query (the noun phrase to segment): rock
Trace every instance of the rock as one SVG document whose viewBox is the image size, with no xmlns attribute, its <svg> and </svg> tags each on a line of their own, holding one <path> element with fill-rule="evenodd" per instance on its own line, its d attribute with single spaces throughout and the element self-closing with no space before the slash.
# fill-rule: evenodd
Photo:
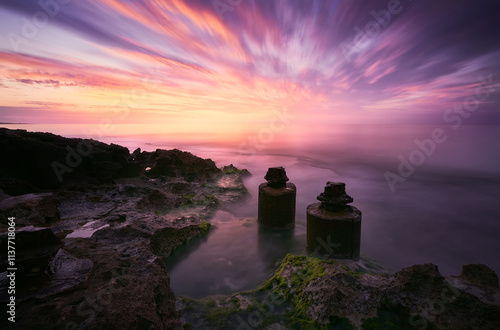
<svg viewBox="0 0 500 330">
<path fill-rule="evenodd" d="M 58 199 L 54 198 L 50 195 L 45 197 L 35 206 L 35 210 L 43 217 L 44 217 L 46 222 L 48 223 L 56 221 L 60 219 L 60 213 L 58 209 L 61 203 Z"/>
<path fill-rule="evenodd" d="M 102 161 L 93 160 L 90 165 L 91 173 L 93 173 L 97 178 L 106 180 L 107 179 L 112 179 L 117 177 L 116 173 L 120 173 L 125 167 L 125 164 L 106 160 Z"/>
<path fill-rule="evenodd" d="M 90 239 L 67 239 L 64 251 L 52 264 L 52 268 L 62 283 L 69 283 L 66 287 L 49 286 L 49 292 L 41 291 L 36 301 L 32 299 L 17 305 L 16 316 L 16 325 L 24 329 L 39 328 L 74 329 L 182 329 L 174 304 L 174 295 L 169 286 L 169 276 L 162 260 L 152 255 L 148 246 L 149 236 L 141 233 L 133 228 L 119 229 L 118 233 L 108 228 L 96 232 Z M 91 261 L 94 267 L 88 277 L 88 272 Z"/>
<path fill-rule="evenodd" d="M 242 169 L 240 173 L 240 175 L 244 177 L 245 176 L 251 176 L 252 174 L 246 169 Z"/>
<path fill-rule="evenodd" d="M 241 170 L 237 168 L 232 164 L 228 165 L 221 168 L 223 174 L 237 174 L 242 177 L 245 176 L 249 176 L 252 174 L 246 169 L 241 169 Z"/>
<path fill-rule="evenodd" d="M 16 245 L 16 252 L 33 249 L 42 249 L 45 247 L 52 247 L 61 243 L 59 239 L 54 235 L 50 228 L 45 228 L 39 227 L 29 226 L 27 227 L 17 228 L 15 233 L 16 233 L 15 239 Z M 7 238 L 7 233 L 0 233 L 0 239 L 3 245 Z M 7 250 L 5 248 L 2 252 Z"/>
<path fill-rule="evenodd" d="M 151 235 L 144 231 L 131 225 L 127 225 L 123 227 L 113 228 L 108 227 L 101 229 L 97 231 L 92 235 L 92 239 L 97 242 L 109 244 L 123 244 L 129 242 L 133 240 L 140 239 L 149 238 Z"/>
<path fill-rule="evenodd" d="M 154 152 L 142 152 L 137 159 L 138 161 L 145 160 L 146 166 L 151 167 L 151 169 L 146 175 L 151 178 L 168 177 L 182 177 L 189 182 L 204 180 L 211 180 L 221 172 L 212 160 L 208 159 L 203 159 L 193 155 L 188 152 L 184 152 L 177 149 L 169 150 L 164 150 L 158 149 Z"/>
<path fill-rule="evenodd" d="M 215 197 L 220 203 L 222 205 L 233 205 L 240 202 L 244 201 L 251 196 L 244 184 L 242 179 L 239 174 L 237 175 L 223 175 L 217 180 L 216 184 L 217 192 L 219 193 L 217 197 Z M 214 197 L 213 195 L 209 195 L 206 197 Z M 218 207 L 219 203 L 216 204 Z"/>
<path fill-rule="evenodd" d="M 60 216 L 59 209 L 60 201 L 53 197 L 52 193 L 33 193 L 11 197 L 7 197 L 1 200 L 0 201 L 0 222 L 6 224 L 8 217 L 16 217 L 18 226 L 37 225 L 53 222 L 59 220 Z"/>
<path fill-rule="evenodd" d="M 142 189 L 138 187 L 135 185 L 126 185 L 124 186 L 120 186 L 119 189 L 119 194 L 120 194 L 126 197 L 138 197 L 142 196 Z"/>
<path fill-rule="evenodd" d="M 184 200 L 180 197 L 176 195 L 168 193 L 164 193 L 158 190 L 152 189 L 147 189 L 144 194 L 142 198 L 137 202 L 137 208 L 141 209 L 153 211 L 160 211 L 167 210 L 180 205 Z"/>
<path fill-rule="evenodd" d="M 55 255 L 62 244 L 60 240 L 54 234 L 50 228 L 42 228 L 30 226 L 16 229 L 15 244 L 15 265 L 17 269 L 17 278 L 20 282 L 25 281 L 37 282 L 42 281 L 44 272 L 53 256 Z M 8 260 L 7 251 L 8 232 L 0 233 L 0 244 L 1 248 L 0 255 L 0 269 L 6 269 Z"/>
<path fill-rule="evenodd" d="M 239 175 L 224 175 L 218 179 L 216 185 L 219 190 L 223 192 L 232 191 L 244 191 L 248 194 L 248 191 L 244 185 Z"/>
<path fill-rule="evenodd" d="M 25 181 L 21 179 L 14 177 L 3 177 L 0 173 L 0 186 L 4 191 L 9 193 L 9 195 L 16 196 L 30 193 L 35 192 L 40 192 L 40 189 L 33 186 L 29 184 Z"/>
<path fill-rule="evenodd" d="M 16 297 L 16 327 L 25 329 L 46 328 L 71 329 L 129 328 L 148 329 L 182 329 L 175 305 L 175 297 L 170 287 L 168 271 L 162 259 L 179 246 L 198 236 L 206 234 L 211 225 L 202 219 L 209 219 L 216 210 L 249 195 L 241 179 L 245 172 L 232 167 L 227 170 L 235 172 L 223 174 L 211 159 L 203 159 L 177 149 L 146 152 L 136 149 L 131 156 L 127 149 L 113 144 L 109 145 L 92 140 L 69 139 L 47 133 L 33 133 L 21 130 L 0 129 L 0 151 L 6 156 L 0 165 L 0 210 L 5 217 L 16 216 L 19 245 L 16 255 L 18 270 Z M 0 275 L 0 303 L 7 302 L 7 278 L 5 272 Z M 26 233 L 31 229 L 22 227 L 29 224 L 51 225 L 51 228 L 32 228 L 38 234 L 27 238 Z M 6 250 L 5 245 L 0 252 L 0 263 L 5 268 Z M 53 167 L 55 161 L 62 174 L 61 183 Z M 2 317 L 0 328 L 9 325 Z M 0 230 L 7 230 L 6 223 L 0 223 Z M 70 237 L 76 231 L 89 233 Z M 6 234 L 0 234 L 3 243 Z M 225 177 L 232 179 L 216 181 Z"/>
<path fill-rule="evenodd" d="M 91 179 L 97 182 L 111 180 L 120 176 L 120 170 L 126 166 L 130 157 L 128 149 L 117 145 L 110 145 L 92 140 L 66 138 L 49 133 L 28 132 L 24 130 L 11 130 L 4 128 L 0 128 L 0 154 L 5 155 L 0 165 L 0 188 L 9 195 L 19 195 L 42 190 L 55 189 L 70 181 Z"/>
<path fill-rule="evenodd" d="M 93 268 L 93 262 L 88 259 L 78 259 L 65 251 L 60 249 L 49 265 L 49 272 L 51 276 L 50 286 L 41 290 L 36 296 L 40 300 L 46 299 L 52 296 L 61 294 L 65 292 L 82 288 L 86 286 L 88 278 Z"/>
<path fill-rule="evenodd" d="M 127 215 L 125 214 L 115 214 L 110 216 L 105 219 L 108 222 L 116 222 L 121 223 L 126 221 L 127 217 Z"/>
<path fill-rule="evenodd" d="M 141 148 L 136 148 L 138 149 L 135 149 L 131 155 L 133 158 L 134 159 L 138 157 L 141 153 Z"/>
<path fill-rule="evenodd" d="M 481 287 L 488 289 L 496 290 L 500 289 L 498 276 L 495 271 L 485 265 L 481 264 L 468 264 L 463 266 L 460 276 L 464 280 L 465 280 L 476 286 Z"/>
<path fill-rule="evenodd" d="M 185 195 L 191 193 L 195 193 L 199 191 L 200 189 L 200 184 L 194 182 L 176 181 L 172 181 L 174 182 L 170 182 L 165 185 L 171 192 L 177 195 Z"/>
<path fill-rule="evenodd" d="M 203 222 L 198 225 L 190 225 L 180 228 L 165 228 L 157 230 L 153 235 L 150 242 L 151 251 L 157 255 L 165 257 L 169 255 L 174 249 L 198 236 L 206 234 L 211 226 L 209 222 Z"/>
<path fill-rule="evenodd" d="M 439 273 L 437 266 L 430 264 L 408 267 L 394 274 L 371 274 L 354 272 L 338 261 L 317 259 L 311 257 L 287 255 L 273 276 L 256 290 L 227 296 L 210 297 L 210 299 L 197 300 L 186 298 L 177 298 L 177 304 L 183 321 L 201 329 L 216 327 L 222 329 L 247 328 L 255 327 L 266 328 L 279 322 L 284 328 L 311 329 L 325 328 L 340 329 L 411 329 L 415 328 L 462 329 L 500 329 L 500 299 L 485 301 L 476 295 L 476 290 L 467 290 L 454 286 Z M 488 283 L 493 284 L 494 280 L 489 271 L 481 266 L 473 266 L 472 274 L 481 269 L 487 272 Z M 500 290 L 496 289 L 495 294 L 500 296 Z"/>
<path fill-rule="evenodd" d="M 405 268 L 394 274 L 395 281 L 394 286 L 398 286 L 410 292 L 413 292 L 419 290 L 426 290 L 435 285 L 441 285 L 444 283 L 445 279 L 440 273 L 437 266 L 433 264 L 425 264 L 421 265 L 416 265 Z"/>
</svg>

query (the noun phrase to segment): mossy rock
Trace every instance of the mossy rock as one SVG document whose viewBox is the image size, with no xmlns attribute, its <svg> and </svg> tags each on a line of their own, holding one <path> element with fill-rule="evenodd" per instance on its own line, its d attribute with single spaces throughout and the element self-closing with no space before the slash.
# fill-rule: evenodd
<svg viewBox="0 0 500 330">
<path fill-rule="evenodd" d="M 211 226 L 211 224 L 203 220 L 199 225 L 191 225 L 181 228 L 172 228 L 168 227 L 157 230 L 153 235 L 150 242 L 150 247 L 152 252 L 157 255 L 166 256 L 170 255 L 173 250 L 181 245 L 186 243 L 196 237 L 207 234 Z"/>
<path fill-rule="evenodd" d="M 307 316 L 306 311 L 310 304 L 308 300 L 301 295 L 302 288 L 312 281 L 326 274 L 324 265 L 334 263 L 336 261 L 328 261 L 302 256 L 294 256 L 289 254 L 285 257 L 272 277 L 256 290 L 238 293 L 231 296 L 213 297 L 199 300 L 180 298 L 185 306 L 179 309 L 189 323 L 201 322 L 197 326 L 206 328 L 215 327 L 220 329 L 249 328 L 261 328 L 277 326 L 293 329 L 327 329 L 327 325 L 321 325 Z M 350 323 L 348 319 L 332 319 L 333 325 L 349 329 Z"/>
</svg>

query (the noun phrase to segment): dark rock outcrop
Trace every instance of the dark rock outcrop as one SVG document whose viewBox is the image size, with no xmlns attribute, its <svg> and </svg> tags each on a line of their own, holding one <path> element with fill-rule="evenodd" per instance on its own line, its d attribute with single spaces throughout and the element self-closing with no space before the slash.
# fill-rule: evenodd
<svg viewBox="0 0 500 330">
<path fill-rule="evenodd" d="M 18 304 L 16 324 L 25 329 L 47 328 L 62 329 L 152 329 L 181 329 L 181 324 L 178 319 L 174 301 L 175 297 L 169 285 L 169 276 L 162 260 L 152 255 L 148 247 L 149 235 L 135 235 L 141 232 L 132 228 L 115 231 L 105 227 L 103 234 L 95 235 L 88 239 L 83 238 L 67 239 L 65 243 L 64 252 L 60 252 L 51 263 L 50 272 L 51 279 L 45 287 L 29 296 L 17 296 L 26 302 Z"/>
<path fill-rule="evenodd" d="M 0 304 L 8 301 L 6 267 L 7 258 L 5 242 L 9 225 L 6 219 L 15 216 L 16 230 L 16 265 L 18 269 L 16 300 L 16 325 L 1 319 L 0 327 L 11 326 L 24 329 L 52 328 L 69 329 L 180 329 L 181 325 L 175 305 L 175 298 L 169 283 L 169 275 L 163 259 L 179 246 L 207 233 L 210 226 L 208 221 L 218 208 L 225 208 L 249 195 L 240 178 L 244 172 L 232 167 L 233 173 L 223 173 L 212 160 L 206 160 L 176 149 L 142 153 L 139 148 L 131 154 L 121 146 L 104 144 L 93 140 L 69 139 L 47 133 L 30 133 L 23 130 L 0 129 L 0 150 L 5 156 L 0 164 L 0 237 L 2 247 L 0 254 Z M 59 181 L 53 166 L 56 161 L 58 165 L 63 181 Z M 36 228 L 32 226 L 47 226 L 51 228 Z"/>
<path fill-rule="evenodd" d="M 468 264 L 463 266 L 460 276 L 462 279 L 467 281 L 476 286 L 492 290 L 496 290 L 500 289 L 498 275 L 493 270 L 486 266 L 482 264 Z"/>
<path fill-rule="evenodd" d="M 153 235 L 150 242 L 150 247 L 152 252 L 157 255 L 162 256 L 169 256 L 172 250 L 196 237 L 207 233 L 210 227 L 210 223 L 206 222 L 202 222 L 201 224 L 197 225 L 189 225 L 182 228 L 165 228 L 157 230 Z"/>
<path fill-rule="evenodd" d="M 16 229 L 15 234 L 15 266 L 17 269 L 17 279 L 20 283 L 24 283 L 32 281 L 38 283 L 43 281 L 43 274 L 49 263 L 56 253 L 62 244 L 59 238 L 56 237 L 50 228 L 45 228 L 29 226 Z M 8 266 L 7 244 L 8 238 L 8 232 L 0 233 L 0 269 L 5 270 Z"/>
<path fill-rule="evenodd" d="M 0 153 L 4 155 L 0 167 L 0 188 L 9 195 L 19 195 L 34 192 L 53 189 L 60 187 L 62 182 L 69 180 L 93 179 L 93 181 L 110 180 L 117 176 L 127 163 L 130 154 L 126 148 L 116 145 L 110 145 L 92 140 L 87 140 L 72 138 L 66 138 L 49 133 L 29 132 L 22 130 L 11 130 L 0 127 Z M 59 177 L 55 172 L 59 172 Z"/>
<path fill-rule="evenodd" d="M 60 249 L 54 258 L 50 263 L 48 269 L 51 279 L 51 281 L 48 287 L 43 289 L 36 294 L 36 298 L 40 300 L 46 299 L 52 296 L 59 295 L 65 292 L 86 287 L 88 278 L 93 268 L 93 262 L 88 259 L 80 259 L 73 256 L 62 249 Z"/>
<path fill-rule="evenodd" d="M 363 329 L 500 329 L 500 290 L 497 285 L 495 290 L 495 272 L 483 265 L 466 266 L 462 276 L 446 278 L 439 273 L 437 266 L 430 264 L 411 266 L 393 274 L 372 274 L 355 272 L 343 264 L 333 260 L 325 261 L 310 257 L 287 255 L 272 278 L 266 281 L 258 290 L 200 300 L 185 298 L 177 298 L 177 304 L 183 320 L 198 329 L 207 329 L 215 327 L 221 329 L 252 328 Z M 476 279 L 479 269 L 484 276 L 481 280 L 470 282 L 471 276 Z M 486 285 L 492 290 L 487 292 L 481 288 Z M 469 286 L 464 286 L 462 280 L 468 280 Z"/>
<path fill-rule="evenodd" d="M 141 209 L 153 211 L 160 210 L 165 210 L 173 208 L 179 206 L 184 200 L 184 199 L 174 194 L 170 193 L 164 193 L 158 190 L 154 189 L 148 189 L 143 193 L 143 197 L 137 202 L 137 208 Z"/>
<path fill-rule="evenodd" d="M 44 193 L 34 194 L 35 193 L 9 197 L 0 200 L 0 222 L 6 224 L 8 217 L 15 217 L 18 221 L 17 225 L 24 225 L 33 224 L 40 225 L 53 222 L 60 219 L 60 213 L 58 208 L 61 202 L 51 194 L 53 193 Z"/>
<path fill-rule="evenodd" d="M 214 179 L 221 172 L 212 160 L 199 158 L 189 153 L 175 149 L 171 150 L 163 150 L 159 149 L 153 152 L 140 152 L 140 148 L 131 155 L 127 148 L 113 144 L 108 145 L 94 140 L 71 138 L 66 138 L 49 133 L 28 132 L 24 130 L 11 130 L 4 128 L 0 128 L 0 153 L 4 156 L 0 166 L 0 188 L 7 194 L 11 196 L 56 189 L 74 182 L 101 183 L 108 183 L 117 178 L 137 177 L 144 175 L 150 178 L 157 178 L 161 177 L 174 178 L 182 177 L 189 182 Z M 149 166 L 150 170 L 146 171 Z"/>
<path fill-rule="evenodd" d="M 233 164 L 231 164 L 221 168 L 221 171 L 225 174 L 237 174 L 243 177 L 250 176 L 251 176 L 251 173 L 246 169 L 240 169 L 236 168 Z"/>
<path fill-rule="evenodd" d="M 188 152 L 186 152 L 176 149 L 166 151 L 166 150 L 157 149 L 155 152 L 143 152 L 136 156 L 136 161 L 140 162 L 151 168 L 150 170 L 146 172 L 146 176 L 150 178 L 167 177 L 171 178 L 176 177 L 182 177 L 189 182 L 204 180 L 209 180 L 214 178 L 222 172 L 218 169 L 213 161 L 209 159 L 205 160 L 195 156 Z"/>
</svg>

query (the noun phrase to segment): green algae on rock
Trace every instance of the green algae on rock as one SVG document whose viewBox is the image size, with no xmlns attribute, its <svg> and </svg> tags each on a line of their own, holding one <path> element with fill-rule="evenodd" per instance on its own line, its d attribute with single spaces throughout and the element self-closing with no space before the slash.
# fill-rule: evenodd
<svg viewBox="0 0 500 330">
<path fill-rule="evenodd" d="M 495 281 L 496 277 L 490 275 L 479 283 L 471 283 L 466 276 L 445 278 L 439 273 L 437 266 L 430 264 L 407 267 L 393 274 L 374 274 L 357 271 L 362 267 L 349 267 L 341 261 L 331 260 L 323 260 L 313 257 L 289 255 L 285 257 L 272 277 L 255 290 L 224 296 L 216 296 L 199 300 L 187 298 L 177 298 L 176 304 L 181 316 L 181 321 L 187 322 L 197 329 L 209 329 L 215 327 L 222 329 L 282 328 L 291 329 L 411 329 L 417 327 L 431 329 L 467 328 L 496 329 L 500 324 L 500 289 Z M 490 270 L 487 266 L 473 267 Z M 470 266 L 466 266 L 464 273 L 468 273 Z"/>
<path fill-rule="evenodd" d="M 228 296 L 217 296 L 199 300 L 183 297 L 177 299 L 177 305 L 182 317 L 195 328 L 207 328 L 216 327 L 222 329 L 232 329 L 240 327 L 249 329 L 257 327 L 278 326 L 289 328 L 318 328 L 320 325 L 306 315 L 306 311 L 309 306 L 308 300 L 301 295 L 301 290 L 311 282 L 318 278 L 326 275 L 324 264 L 337 263 L 331 259 L 326 261 L 315 258 L 288 254 L 281 263 L 272 277 L 255 290 L 243 292 Z M 349 324 L 348 320 L 340 318 L 333 320 L 336 324 Z M 198 314 L 200 319 L 195 319 Z"/>
<path fill-rule="evenodd" d="M 181 245 L 186 243 L 196 237 L 207 234 L 211 225 L 211 224 L 203 220 L 200 224 L 187 226 L 180 228 L 172 228 L 168 227 L 157 230 L 152 236 L 150 242 L 151 251 L 157 255 L 164 256 L 168 256 L 173 250 Z"/>
</svg>

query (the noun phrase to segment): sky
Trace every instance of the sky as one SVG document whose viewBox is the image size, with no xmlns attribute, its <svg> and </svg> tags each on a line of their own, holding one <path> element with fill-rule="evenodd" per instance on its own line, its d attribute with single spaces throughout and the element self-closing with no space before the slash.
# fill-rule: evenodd
<svg viewBox="0 0 500 330">
<path fill-rule="evenodd" d="M 477 1 L 389 0 L 382 1 L 288 0 L 128 0 L 1 0 L 0 8 L 0 122 L 63 124 L 149 124 L 164 125 L 177 133 L 224 132 L 229 137 L 258 131 L 260 127 L 276 130 L 292 123 L 304 134 L 336 124 L 443 124 L 460 115 L 469 124 L 500 124 L 500 3 L 496 1 Z"/>
</svg>

